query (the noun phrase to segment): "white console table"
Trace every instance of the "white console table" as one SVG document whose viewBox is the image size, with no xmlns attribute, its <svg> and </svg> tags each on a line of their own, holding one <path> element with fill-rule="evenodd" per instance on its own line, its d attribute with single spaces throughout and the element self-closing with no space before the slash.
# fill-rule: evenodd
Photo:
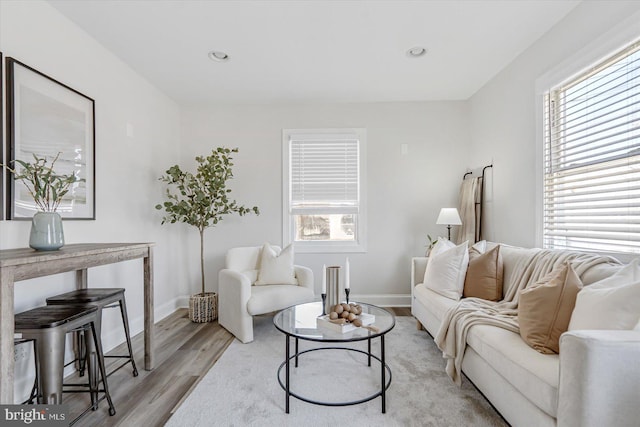
<svg viewBox="0 0 640 427">
<path fill-rule="evenodd" d="M 145 370 L 154 369 L 154 328 L 153 293 L 153 243 L 104 243 L 102 244 L 70 244 L 56 251 L 37 251 L 27 248 L 0 250 L 0 404 L 13 404 L 14 372 L 14 283 L 23 280 L 72 271 L 76 271 L 76 285 L 78 289 L 87 288 L 87 268 L 129 260 L 143 258 L 144 299 L 144 324 Z"/>
</svg>

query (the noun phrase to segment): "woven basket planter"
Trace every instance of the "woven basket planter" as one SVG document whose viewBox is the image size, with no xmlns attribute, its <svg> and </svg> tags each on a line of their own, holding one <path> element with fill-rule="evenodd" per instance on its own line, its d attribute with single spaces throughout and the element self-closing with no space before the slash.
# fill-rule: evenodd
<svg viewBox="0 0 640 427">
<path fill-rule="evenodd" d="M 210 322 L 217 319 L 217 294 L 209 291 L 208 293 L 192 295 L 189 300 L 189 318 L 192 322 L 199 323 Z"/>
</svg>

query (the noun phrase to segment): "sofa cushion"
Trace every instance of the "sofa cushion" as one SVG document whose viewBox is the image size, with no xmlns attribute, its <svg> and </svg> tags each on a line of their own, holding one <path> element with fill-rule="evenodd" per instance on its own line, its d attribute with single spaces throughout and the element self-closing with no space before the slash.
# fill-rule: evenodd
<svg viewBox="0 0 640 427">
<path fill-rule="evenodd" d="M 427 287 L 423 284 L 418 284 L 414 289 L 414 298 L 418 300 L 419 303 L 426 307 L 428 311 L 434 314 L 437 318 L 441 320 L 448 309 L 456 305 L 458 301 L 453 300 L 435 292 Z"/>
<path fill-rule="evenodd" d="M 498 301 L 502 299 L 503 276 L 503 263 L 500 251 L 500 245 L 486 252 L 482 253 L 473 246 L 469 251 L 469 262 L 464 285 L 463 295 L 466 297 L 475 297 L 493 301 Z"/>
<path fill-rule="evenodd" d="M 280 251 L 276 247 L 272 247 L 269 243 L 265 243 L 262 249 L 260 260 L 260 265 L 257 279 L 254 285 L 268 285 L 273 284 L 296 285 L 297 281 L 295 276 L 294 263 L 294 254 L 293 245 L 289 245 Z"/>
<path fill-rule="evenodd" d="M 590 289 L 601 288 L 611 288 L 621 286 L 640 281 L 640 259 L 634 259 L 633 261 L 621 268 L 619 266 L 615 273 L 596 282 L 591 284 Z"/>
<path fill-rule="evenodd" d="M 564 263 L 561 267 L 557 268 L 541 281 L 521 291 L 519 299 L 518 318 L 522 339 L 532 347 L 542 353 L 559 353 L 559 343 L 560 335 L 567 331 L 572 312 L 576 302 L 576 296 L 582 287 L 582 283 L 570 263 Z"/>
<path fill-rule="evenodd" d="M 462 244 L 435 254 L 430 256 L 425 273 L 424 283 L 426 287 L 444 296 L 455 300 L 459 300 L 462 294 L 469 256 L 467 242 Z"/>
<path fill-rule="evenodd" d="M 614 274 L 594 283 L 579 293 L 569 326 L 569 330 L 593 329 L 631 329 L 640 325 L 640 259 L 635 258 L 632 262 L 621 268 Z"/>
<path fill-rule="evenodd" d="M 250 315 L 256 315 L 268 313 L 280 310 L 293 305 L 306 302 L 310 302 L 314 300 L 314 291 L 306 287 L 291 285 L 265 285 L 261 286 L 251 286 L 251 296 L 247 303 L 247 310 Z"/>
<path fill-rule="evenodd" d="M 509 292 L 510 288 L 516 284 L 521 279 L 516 274 L 519 264 L 524 262 L 528 262 L 540 249 L 535 248 L 531 249 L 527 249 L 508 245 L 500 244 L 501 249 L 500 250 L 503 261 L 503 297 Z M 493 243 L 488 244 L 488 249 L 490 249 Z"/>
<path fill-rule="evenodd" d="M 518 334 L 501 328 L 487 325 L 477 325 L 471 327 L 466 342 L 494 369 L 528 399 L 542 410 L 551 416 L 556 418 L 557 412 L 558 387 L 559 375 L 559 356 L 555 354 L 543 354 L 536 351 L 527 345 Z"/>
</svg>

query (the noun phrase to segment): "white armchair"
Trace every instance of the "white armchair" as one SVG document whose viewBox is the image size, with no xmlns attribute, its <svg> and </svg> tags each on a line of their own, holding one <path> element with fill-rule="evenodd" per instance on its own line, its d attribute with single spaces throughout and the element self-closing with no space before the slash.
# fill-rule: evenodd
<svg viewBox="0 0 640 427">
<path fill-rule="evenodd" d="M 225 268 L 219 272 L 218 291 L 219 296 L 218 323 L 230 332 L 243 343 L 253 342 L 253 316 L 277 311 L 293 305 L 314 301 L 314 283 L 312 271 L 306 267 L 295 265 L 294 269 L 298 285 L 254 285 L 257 279 L 262 247 L 240 247 L 231 249 L 227 252 Z"/>
</svg>

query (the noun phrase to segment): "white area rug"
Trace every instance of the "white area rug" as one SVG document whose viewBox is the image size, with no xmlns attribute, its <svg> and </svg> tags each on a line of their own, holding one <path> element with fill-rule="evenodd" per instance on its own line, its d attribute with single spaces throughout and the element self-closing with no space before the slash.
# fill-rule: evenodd
<svg viewBox="0 0 640 427">
<path fill-rule="evenodd" d="M 272 325 L 272 317 L 264 316 L 255 319 L 255 341 L 247 345 L 235 340 L 169 420 L 167 426 L 324 426 L 505 426 L 506 424 L 480 393 L 465 378 L 460 389 L 444 373 L 444 361 L 430 336 L 425 332 L 416 330 L 414 318 L 397 316 L 395 328 L 386 335 L 386 358 L 392 372 L 392 381 L 387 393 L 387 413 L 381 414 L 381 397 L 359 405 L 344 407 L 333 407 L 313 405 L 292 397 L 290 401 L 290 414 L 285 414 L 285 393 L 278 383 L 276 372 L 285 355 L 285 337 Z M 367 367 L 365 355 L 348 351 L 322 350 L 300 356 L 298 369 L 291 366 L 291 390 L 311 398 L 328 401 L 355 400 L 374 393 L 379 386 L 380 376 L 380 364 L 374 361 L 371 368 Z M 300 350 L 311 348 L 316 344 L 300 340 Z M 374 339 L 374 354 L 379 355 L 379 339 Z M 366 351 L 366 342 L 360 342 L 355 347 Z"/>
</svg>

